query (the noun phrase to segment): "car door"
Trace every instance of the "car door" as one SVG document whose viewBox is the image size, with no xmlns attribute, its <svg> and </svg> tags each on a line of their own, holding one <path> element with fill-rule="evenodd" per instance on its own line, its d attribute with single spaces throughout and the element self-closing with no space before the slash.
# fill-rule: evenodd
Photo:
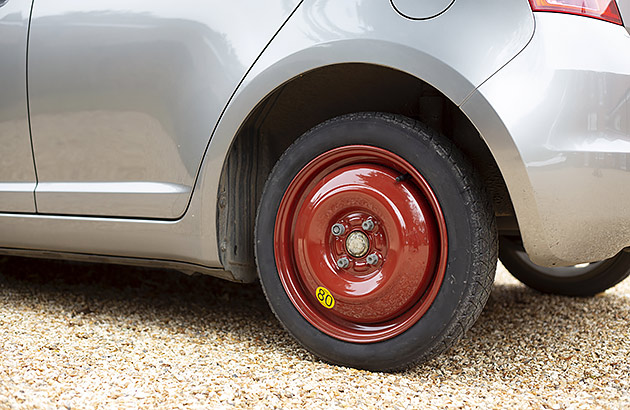
<svg viewBox="0 0 630 410">
<path fill-rule="evenodd" d="M 0 0 L 0 212 L 35 212 L 35 204 L 33 194 L 36 182 L 28 123 L 28 112 L 26 94 L 26 48 L 31 0 Z"/>
<path fill-rule="evenodd" d="M 205 149 L 218 118 L 249 67 L 296 6 L 298 0 L 248 1 L 133 1 L 35 0 L 30 34 L 28 76 L 33 148 L 39 183 L 36 192 L 39 213 L 176 219 L 185 212 Z"/>
</svg>

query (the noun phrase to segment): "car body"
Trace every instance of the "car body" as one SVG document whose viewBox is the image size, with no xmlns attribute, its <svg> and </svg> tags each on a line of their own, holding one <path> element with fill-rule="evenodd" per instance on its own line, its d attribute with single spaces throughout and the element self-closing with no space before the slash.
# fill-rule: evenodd
<svg viewBox="0 0 630 410">
<path fill-rule="evenodd" d="M 630 52 L 629 26 L 566 13 L 533 12 L 528 0 L 434 0 L 422 3 L 406 0 L 383 1 L 273 0 L 262 2 L 161 2 L 8 0 L 0 3 L 0 227 L 0 246 L 5 253 L 170 267 L 248 283 L 257 279 L 254 251 L 255 216 L 267 176 L 282 153 L 303 133 L 328 119 L 350 113 L 373 111 L 411 116 L 450 138 L 470 160 L 489 190 L 499 231 L 519 235 L 530 258 L 541 266 L 566 266 L 609 259 L 630 245 L 630 165 Z M 620 13 L 630 23 L 630 0 L 617 0 Z"/>
</svg>

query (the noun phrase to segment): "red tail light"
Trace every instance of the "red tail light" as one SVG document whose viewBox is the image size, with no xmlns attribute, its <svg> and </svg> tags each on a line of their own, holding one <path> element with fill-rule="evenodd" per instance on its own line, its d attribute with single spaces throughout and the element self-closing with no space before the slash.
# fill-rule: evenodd
<svg viewBox="0 0 630 410">
<path fill-rule="evenodd" d="M 591 17 L 622 25 L 622 20 L 615 0 L 529 0 L 533 11 L 547 11 L 565 13 Z"/>
</svg>

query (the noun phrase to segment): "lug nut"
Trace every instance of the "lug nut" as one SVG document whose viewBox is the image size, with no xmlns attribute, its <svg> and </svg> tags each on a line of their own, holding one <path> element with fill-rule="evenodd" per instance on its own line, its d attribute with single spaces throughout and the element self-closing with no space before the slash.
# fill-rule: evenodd
<svg viewBox="0 0 630 410">
<path fill-rule="evenodd" d="M 379 258 L 377 254 L 375 253 L 371 254 L 366 257 L 366 262 L 371 265 L 375 265 L 379 262 Z"/>
<path fill-rule="evenodd" d="M 332 226 L 331 231 L 333 235 L 338 236 L 343 235 L 345 232 L 345 226 L 339 223 L 337 223 Z"/>
<path fill-rule="evenodd" d="M 374 222 L 370 219 L 366 219 L 362 224 L 362 226 L 363 230 L 368 231 L 369 231 L 373 230 L 375 226 Z"/>
<path fill-rule="evenodd" d="M 342 269 L 348 268 L 350 260 L 346 257 L 342 257 L 337 260 L 337 266 Z"/>
</svg>

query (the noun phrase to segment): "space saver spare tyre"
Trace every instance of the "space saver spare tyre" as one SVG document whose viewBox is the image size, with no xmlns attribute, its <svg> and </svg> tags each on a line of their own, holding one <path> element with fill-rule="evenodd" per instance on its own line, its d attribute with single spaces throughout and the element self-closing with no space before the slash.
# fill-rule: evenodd
<svg viewBox="0 0 630 410">
<path fill-rule="evenodd" d="M 497 237 L 492 207 L 479 179 L 467 160 L 449 140 L 417 122 L 405 117 L 378 113 L 357 113 L 334 118 L 308 131 L 289 147 L 276 164 L 267 181 L 258 210 L 255 235 L 257 264 L 262 285 L 271 308 L 285 328 L 309 351 L 332 363 L 371 370 L 391 371 L 403 369 L 436 356 L 455 343 L 478 317 L 488 297 L 496 269 Z"/>
</svg>

